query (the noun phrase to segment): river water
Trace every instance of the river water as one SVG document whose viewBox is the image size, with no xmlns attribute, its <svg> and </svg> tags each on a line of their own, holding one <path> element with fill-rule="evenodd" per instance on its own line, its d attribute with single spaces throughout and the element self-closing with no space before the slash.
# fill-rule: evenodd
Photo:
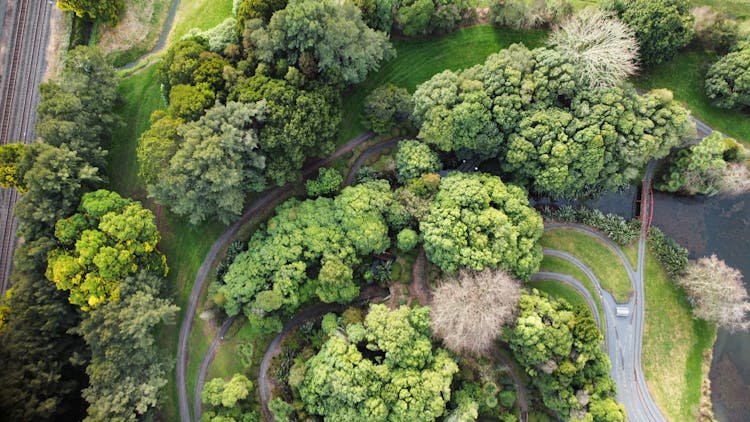
<svg viewBox="0 0 750 422">
<path fill-rule="evenodd" d="M 691 259 L 715 254 L 729 265 L 741 271 L 745 277 L 745 285 L 750 291 L 750 194 L 735 196 L 718 196 L 707 198 L 687 198 L 655 192 L 654 224 L 689 250 Z M 712 384 L 712 400 L 716 417 L 720 422 L 750 422 L 750 333 L 745 332 L 732 334 L 719 330 L 710 376 Z M 627 218 L 634 216 L 635 210 L 633 203 L 637 193 L 635 187 L 625 192 L 610 194 L 596 201 L 590 201 L 585 205 L 607 212 L 617 213 Z"/>
</svg>

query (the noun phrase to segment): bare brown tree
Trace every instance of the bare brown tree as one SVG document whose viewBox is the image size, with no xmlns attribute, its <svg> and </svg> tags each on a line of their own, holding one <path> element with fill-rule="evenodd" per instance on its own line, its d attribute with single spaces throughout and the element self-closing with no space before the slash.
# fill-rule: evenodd
<svg viewBox="0 0 750 422">
<path fill-rule="evenodd" d="M 457 274 L 444 278 L 434 292 L 431 315 L 431 325 L 436 336 L 442 339 L 446 347 L 460 353 L 483 353 L 489 351 L 496 337 L 500 334 L 503 325 L 514 320 L 522 288 L 520 283 L 502 270 L 486 270 L 478 272 L 463 269 Z"/>
<path fill-rule="evenodd" d="M 684 288 L 688 297 L 694 308 L 693 312 L 696 317 L 713 322 L 731 332 L 750 328 L 750 322 L 746 318 L 747 313 L 750 312 L 750 301 L 743 282 L 742 274 L 737 270 L 729 266 L 722 260 L 718 259 L 716 255 L 709 257 L 704 257 L 690 263 L 685 274 L 677 282 Z"/>
<path fill-rule="evenodd" d="M 567 58 L 578 67 L 578 72 L 582 81 L 592 87 L 616 85 L 637 71 L 638 51 L 638 44 L 633 31 L 610 12 L 592 8 L 586 8 L 566 21 L 549 36 L 548 44 Z"/>
</svg>

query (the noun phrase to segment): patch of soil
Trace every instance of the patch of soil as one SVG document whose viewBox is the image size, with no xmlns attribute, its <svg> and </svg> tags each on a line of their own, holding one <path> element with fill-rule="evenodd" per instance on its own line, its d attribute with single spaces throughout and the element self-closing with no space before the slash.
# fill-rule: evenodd
<svg viewBox="0 0 750 422">
<path fill-rule="evenodd" d="M 105 54 L 115 51 L 124 51 L 136 47 L 150 47 L 143 44 L 152 38 L 155 43 L 157 38 L 151 35 L 160 30 L 169 8 L 168 0 L 133 0 L 126 1 L 125 12 L 120 21 L 114 26 L 101 25 L 98 30 L 99 36 L 99 46 Z M 155 2 L 165 3 L 160 8 L 161 15 L 153 27 L 151 24 L 154 19 Z"/>
<path fill-rule="evenodd" d="M 47 66 L 42 81 L 43 83 L 54 77 L 58 74 L 61 61 L 61 52 L 64 48 L 63 43 L 67 48 L 67 40 L 64 40 L 63 34 L 66 32 L 64 29 L 65 22 L 63 18 L 63 12 L 56 7 L 51 11 L 49 26 L 50 24 L 49 42 L 47 46 L 46 57 Z"/>
<path fill-rule="evenodd" d="M 426 266 L 427 264 L 424 249 L 420 247 L 415 261 L 412 268 L 413 280 L 409 285 L 410 296 L 415 299 L 422 307 L 430 304 L 432 300 L 432 293 L 427 283 L 426 270 Z"/>
</svg>

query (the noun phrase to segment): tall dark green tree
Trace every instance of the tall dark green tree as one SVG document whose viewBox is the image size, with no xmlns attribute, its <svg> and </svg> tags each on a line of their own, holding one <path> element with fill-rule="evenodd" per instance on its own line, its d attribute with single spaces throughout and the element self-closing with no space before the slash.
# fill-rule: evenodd
<svg viewBox="0 0 750 422">
<path fill-rule="evenodd" d="M 690 10 L 690 3 L 686 0 L 627 0 L 624 4 L 624 10 L 621 14 L 622 20 L 634 30 L 640 46 L 640 57 L 643 64 L 647 66 L 655 65 L 672 58 L 676 53 L 690 42 L 693 36 L 693 26 L 694 18 Z"/>
</svg>

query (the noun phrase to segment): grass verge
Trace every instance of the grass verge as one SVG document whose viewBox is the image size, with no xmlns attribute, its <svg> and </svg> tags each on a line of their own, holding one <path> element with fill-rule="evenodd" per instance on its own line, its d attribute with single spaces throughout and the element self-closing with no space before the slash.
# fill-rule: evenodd
<svg viewBox="0 0 750 422">
<path fill-rule="evenodd" d="M 427 80 L 436 74 L 445 70 L 461 70 L 483 62 L 488 56 L 514 43 L 523 43 L 530 48 L 540 46 L 548 36 L 545 31 L 500 29 L 485 25 L 479 25 L 460 29 L 450 34 L 436 38 L 409 40 L 394 40 L 393 44 L 397 52 L 396 58 L 384 64 L 379 71 L 372 74 L 344 98 L 343 103 L 344 117 L 339 134 L 338 145 L 365 131 L 361 121 L 361 114 L 365 98 L 372 90 L 386 83 L 392 83 L 414 92 L 417 85 Z"/>
<path fill-rule="evenodd" d="M 632 285 L 627 273 L 618 256 L 599 240 L 583 233 L 571 230 L 561 230 L 546 231 L 540 241 L 543 247 L 569 252 L 578 258 L 594 272 L 602 284 L 602 288 L 610 292 L 618 302 L 626 302 L 632 293 Z"/>
<path fill-rule="evenodd" d="M 576 307 L 580 306 L 587 310 L 591 310 L 585 300 L 574 288 L 552 280 L 541 280 L 533 282 L 533 287 L 550 295 L 551 296 L 564 299 L 573 306 Z M 591 316 L 590 311 L 589 314 Z"/>
<path fill-rule="evenodd" d="M 690 307 L 681 289 L 671 282 L 650 251 L 646 255 L 645 278 L 645 324 L 642 361 L 650 392 L 668 420 L 675 422 L 696 420 L 701 396 L 701 384 L 704 377 L 702 366 L 704 352 L 712 347 L 716 336 L 716 328 L 712 324 L 693 318 Z"/>
</svg>

